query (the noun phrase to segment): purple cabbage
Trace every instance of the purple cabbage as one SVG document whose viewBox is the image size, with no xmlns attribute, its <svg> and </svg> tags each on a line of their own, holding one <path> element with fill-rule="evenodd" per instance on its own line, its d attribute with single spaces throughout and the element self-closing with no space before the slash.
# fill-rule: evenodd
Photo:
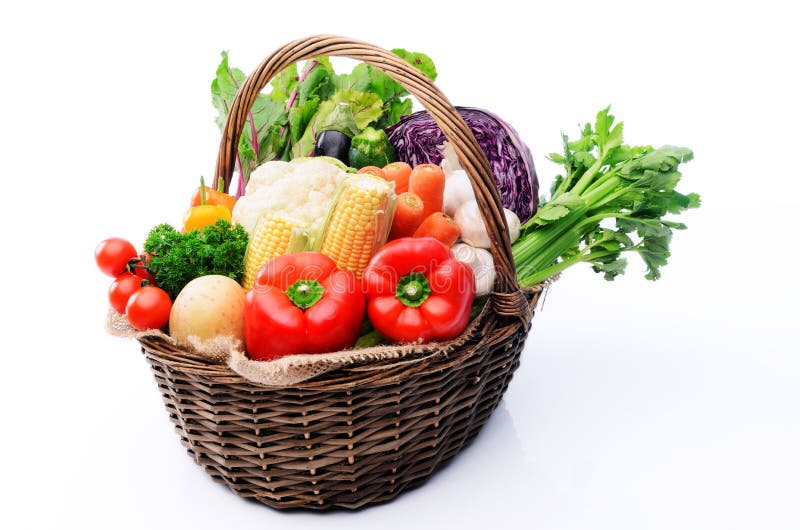
<svg viewBox="0 0 800 530">
<path fill-rule="evenodd" d="M 531 153 L 513 128 L 494 114 L 481 109 L 466 107 L 455 107 L 471 129 L 490 164 L 503 206 L 514 212 L 523 223 L 533 216 L 538 206 L 538 181 Z M 402 117 L 398 123 L 385 129 L 389 139 L 396 152 L 399 160 L 406 162 L 413 166 L 424 163 L 440 164 L 443 157 L 441 150 L 446 138 L 431 116 L 425 110 Z"/>
</svg>

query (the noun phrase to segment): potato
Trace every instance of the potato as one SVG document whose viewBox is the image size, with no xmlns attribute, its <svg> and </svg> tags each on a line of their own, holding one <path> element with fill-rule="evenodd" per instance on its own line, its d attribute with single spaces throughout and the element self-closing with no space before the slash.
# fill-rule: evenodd
<svg viewBox="0 0 800 530">
<path fill-rule="evenodd" d="M 196 341 L 191 345 L 188 337 L 195 337 L 201 341 L 215 340 L 219 337 L 229 337 L 235 346 L 240 346 L 243 342 L 243 320 L 245 291 L 235 280 L 221 275 L 200 276 L 188 283 L 177 296 L 171 309 L 169 325 L 170 334 L 181 346 L 197 346 Z"/>
</svg>

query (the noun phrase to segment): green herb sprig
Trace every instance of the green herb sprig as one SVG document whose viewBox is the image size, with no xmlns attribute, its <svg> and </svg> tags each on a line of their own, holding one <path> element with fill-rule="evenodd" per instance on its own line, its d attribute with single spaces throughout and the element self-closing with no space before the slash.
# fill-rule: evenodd
<svg viewBox="0 0 800 530">
<path fill-rule="evenodd" d="M 239 224 L 233 226 L 225 220 L 218 220 L 215 224 L 185 233 L 179 232 L 169 224 L 159 224 L 150 231 L 144 245 L 144 249 L 150 256 L 149 269 L 159 287 L 165 290 L 173 300 L 188 282 L 198 277 L 208 275 L 225 275 L 241 283 L 244 270 L 244 259 L 248 238 L 246 230 Z"/>
<path fill-rule="evenodd" d="M 693 159 L 692 150 L 683 147 L 665 146 L 656 149 L 650 146 L 630 146 L 623 143 L 623 123 L 614 124 L 615 119 L 608 107 L 598 113 L 594 125 L 587 123 L 581 131 L 581 137 L 573 142 L 563 133 L 564 154 L 550 154 L 549 159 L 564 166 L 565 173 L 558 176 L 552 186 L 550 199 L 542 202 L 537 212 L 522 228 L 522 234 L 512 247 L 519 283 L 523 286 L 532 286 L 579 262 L 588 262 L 609 281 L 625 271 L 628 262 L 622 255 L 627 252 L 637 252 L 647 266 L 646 279 L 656 280 L 670 255 L 669 246 L 674 229 L 686 229 L 685 224 L 665 219 L 666 214 L 677 214 L 700 205 L 700 196 L 694 193 L 682 194 L 675 189 L 681 178 L 678 165 Z"/>
</svg>

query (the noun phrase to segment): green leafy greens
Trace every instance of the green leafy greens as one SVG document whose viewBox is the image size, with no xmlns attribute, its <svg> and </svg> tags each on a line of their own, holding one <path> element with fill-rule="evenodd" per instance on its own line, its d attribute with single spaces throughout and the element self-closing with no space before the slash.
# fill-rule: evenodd
<svg viewBox="0 0 800 530">
<path fill-rule="evenodd" d="M 272 80 L 268 91 L 259 95 L 248 115 L 237 153 L 236 170 L 239 175 L 239 186 L 236 194 L 241 195 L 252 171 L 262 163 L 272 160 L 283 160 L 312 155 L 317 134 L 324 130 L 333 129 L 354 136 L 370 126 L 382 129 L 397 122 L 404 115 L 411 113 L 412 105 L 408 92 L 398 83 L 378 69 L 363 63 L 356 65 L 349 74 L 337 74 L 327 57 L 319 57 L 306 62 L 299 71 L 296 64 L 287 68 Z M 212 101 L 218 113 L 215 120 L 219 127 L 223 127 L 236 93 L 246 77 L 242 71 L 230 66 L 227 52 L 223 52 L 221 61 L 211 85 Z M 393 53 L 403 58 L 432 80 L 436 78 L 437 72 L 431 59 L 424 54 L 394 48 Z"/>
<path fill-rule="evenodd" d="M 225 220 L 218 220 L 214 225 L 206 226 L 201 231 L 193 230 L 187 233 L 179 232 L 169 224 L 159 224 L 150 231 L 144 245 L 144 251 L 150 254 L 149 269 L 159 287 L 165 290 L 173 300 L 188 282 L 195 278 L 206 275 L 225 275 L 241 283 L 244 270 L 244 258 L 248 240 L 247 232 L 240 224 L 233 226 Z"/>
<path fill-rule="evenodd" d="M 696 193 L 682 194 L 675 189 L 680 180 L 679 165 L 694 158 L 692 151 L 684 147 L 666 146 L 655 149 L 650 146 L 630 146 L 623 143 L 623 123 L 615 123 L 609 107 L 598 112 L 594 125 L 587 123 L 583 128 L 579 139 L 572 141 L 562 133 L 564 154 L 550 154 L 549 159 L 564 166 L 565 174 L 557 176 L 552 186 L 550 199 L 542 202 L 537 212 L 522 228 L 522 234 L 512 247 L 520 286 L 532 286 L 578 262 L 589 262 L 595 272 L 602 273 L 608 281 L 625 271 L 628 262 L 622 255 L 626 252 L 637 252 L 647 265 L 646 279 L 656 280 L 670 255 L 669 246 L 674 229 L 686 229 L 684 224 L 664 219 L 667 214 L 675 214 L 700 205 L 700 198 Z"/>
</svg>

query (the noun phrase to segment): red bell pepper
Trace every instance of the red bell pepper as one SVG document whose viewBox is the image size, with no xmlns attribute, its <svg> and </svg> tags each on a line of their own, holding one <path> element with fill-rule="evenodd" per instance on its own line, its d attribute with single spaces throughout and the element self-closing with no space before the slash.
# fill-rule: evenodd
<svg viewBox="0 0 800 530">
<path fill-rule="evenodd" d="M 365 311 L 365 296 L 355 275 L 350 272 L 337 269 L 334 260 L 317 252 L 303 252 L 281 256 L 270 261 L 258 271 L 254 287 L 246 294 L 244 317 L 245 346 L 251 358 L 257 360 L 271 360 L 287 355 L 303 353 L 320 353 L 340 350 L 354 345 L 359 335 Z"/>
<path fill-rule="evenodd" d="M 445 340 L 457 337 L 466 328 L 475 292 L 474 276 L 469 266 L 456 260 L 448 247 L 432 237 L 413 238 L 407 237 L 394 240 L 383 247 L 374 255 L 362 276 L 362 280 L 367 296 L 367 314 L 372 324 L 379 333 L 396 342 L 425 342 L 433 340 Z"/>
</svg>

